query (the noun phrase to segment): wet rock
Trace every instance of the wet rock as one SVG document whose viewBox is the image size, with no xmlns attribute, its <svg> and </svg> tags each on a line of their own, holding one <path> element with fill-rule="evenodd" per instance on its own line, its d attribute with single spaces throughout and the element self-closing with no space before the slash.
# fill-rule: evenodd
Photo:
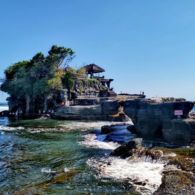
<svg viewBox="0 0 195 195">
<path fill-rule="evenodd" d="M 106 126 L 102 126 L 101 131 L 102 134 L 108 134 L 112 132 L 111 126 L 105 125 Z"/>
<path fill-rule="evenodd" d="M 78 172 L 79 171 L 73 169 L 66 172 L 63 172 L 56 175 L 51 181 L 52 184 L 62 184 L 67 181 L 70 181 Z"/>
<path fill-rule="evenodd" d="M 13 192 L 14 193 L 11 193 L 7 192 L 2 194 L 5 195 L 3 194 L 11 195 L 9 194 L 18 195 L 29 195 L 38 194 L 36 195 L 41 194 L 40 189 L 38 189 L 35 187 L 25 187 L 21 189 Z"/>
<path fill-rule="evenodd" d="M 125 129 L 127 129 L 128 124 L 126 123 L 119 123 L 121 124 L 107 125 L 102 126 L 101 131 L 102 134 L 107 134 L 111 133 L 115 131 L 121 130 L 121 131 Z"/>
<path fill-rule="evenodd" d="M 195 174 L 195 160 L 192 158 L 185 157 L 178 155 L 179 156 L 172 157 L 169 161 L 168 165 L 173 165 L 180 169 L 181 169 L 188 172 L 194 172 Z"/>
<path fill-rule="evenodd" d="M 162 180 L 162 183 L 159 188 L 154 194 L 155 195 L 173 194 L 194 194 L 193 186 L 195 181 L 191 173 L 180 171 L 182 170 L 173 170 L 164 172 Z"/>
<path fill-rule="evenodd" d="M 147 149 L 146 148 L 145 153 L 146 158 L 150 157 L 152 161 L 156 160 L 156 161 L 160 159 L 163 155 L 163 151 L 154 149 Z"/>
<path fill-rule="evenodd" d="M 129 179 L 125 180 L 124 179 L 122 186 L 123 184 L 123 186 L 126 191 L 127 189 L 129 193 L 132 193 L 132 195 L 141 195 L 141 193 L 136 191 L 136 187 L 129 181 Z"/>
<path fill-rule="evenodd" d="M 138 148 L 142 147 L 142 140 L 143 142 L 142 138 L 134 138 L 133 140 L 127 143 L 127 146 L 131 148 L 131 149 Z"/>
<path fill-rule="evenodd" d="M 133 155 L 133 149 L 135 149 L 141 147 L 142 143 L 142 139 L 140 138 L 136 138 L 126 144 L 123 145 L 114 150 L 111 154 L 113 156 L 118 156 L 122 158 L 126 158 Z"/>
<path fill-rule="evenodd" d="M 195 193 L 195 165 L 193 149 L 181 148 L 177 148 L 175 149 L 171 149 L 167 150 L 170 152 L 170 150 L 175 152 L 178 154 L 175 156 L 169 156 L 167 157 L 169 162 L 168 163 L 165 167 L 165 169 L 163 173 L 162 183 L 158 189 L 154 194 L 156 195 L 173 194 L 183 194 L 190 195 Z"/>
<path fill-rule="evenodd" d="M 136 185 L 145 186 L 146 184 L 146 182 L 140 181 L 134 181 L 132 182 Z"/>
<path fill-rule="evenodd" d="M 114 150 L 111 154 L 113 156 L 118 156 L 122 158 L 126 158 L 133 155 L 133 152 L 125 145 L 123 145 Z"/>
</svg>

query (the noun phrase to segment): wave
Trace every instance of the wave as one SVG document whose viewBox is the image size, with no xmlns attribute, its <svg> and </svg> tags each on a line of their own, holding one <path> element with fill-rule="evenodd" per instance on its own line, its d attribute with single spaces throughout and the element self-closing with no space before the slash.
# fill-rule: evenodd
<svg viewBox="0 0 195 195">
<path fill-rule="evenodd" d="M 52 174 L 52 173 L 56 173 L 56 171 L 52 171 L 51 168 L 42 168 L 41 171 L 41 173 Z"/>
<path fill-rule="evenodd" d="M 5 123 L 5 125 L 0 125 L 0 130 L 3 131 L 11 131 L 24 130 L 24 129 L 30 133 L 50 132 L 56 132 L 60 131 L 63 132 L 77 130 L 83 131 L 92 130 L 100 130 L 102 126 L 107 125 L 123 124 L 120 122 L 114 122 L 105 121 L 89 122 L 71 121 L 67 121 L 63 124 L 59 124 L 58 126 L 53 128 L 39 127 L 34 128 L 32 127 L 25 127 L 25 128 L 21 126 L 19 127 L 12 127 L 6 126 L 6 123 L 9 123 L 7 122 L 5 122 L 5 118 L 3 118 L 1 124 Z"/>
<path fill-rule="evenodd" d="M 97 171 L 98 177 L 102 179 L 110 179 L 122 181 L 127 181 L 132 185 L 136 187 L 136 190 L 145 195 L 151 194 L 158 189 L 161 183 L 162 176 L 162 172 L 166 163 L 161 161 L 153 162 L 148 158 L 146 162 L 145 158 L 137 159 L 139 158 L 131 159 L 121 159 L 117 157 L 110 157 L 108 153 L 104 153 L 105 155 L 101 158 L 92 158 L 87 160 L 87 164 L 92 168 Z M 103 149 L 108 150 L 113 150 L 120 146 L 120 144 L 113 142 L 105 142 L 106 135 L 88 134 L 84 136 L 84 141 L 79 143 L 88 147 Z"/>
<path fill-rule="evenodd" d="M 65 128 L 71 130 L 77 129 L 81 130 L 94 129 L 99 129 L 103 126 L 108 125 L 117 125 L 115 124 L 119 125 L 124 123 L 120 122 L 117 122 L 103 121 L 88 122 L 72 121 L 67 122 L 69 123 L 59 125 L 59 127 Z M 127 124 L 132 124 L 131 120 L 130 122 L 126 123 Z"/>
<path fill-rule="evenodd" d="M 113 150 L 120 146 L 118 143 L 114 142 L 106 142 L 102 141 L 106 138 L 105 137 L 104 135 L 100 135 L 99 139 L 101 140 L 97 139 L 97 135 L 95 134 L 88 134 L 84 136 L 84 141 L 80 142 L 80 144 L 85 145 L 87 147 L 96 148 L 109 150 Z"/>
<path fill-rule="evenodd" d="M 3 131 L 13 131 L 20 130 L 24 130 L 24 127 L 10 127 L 2 125 L 0 125 L 0 130 Z"/>
<path fill-rule="evenodd" d="M 164 168 L 164 164 L 159 162 L 155 163 L 137 160 L 122 159 L 115 157 L 107 157 L 109 158 L 102 157 L 104 158 L 96 159 L 89 159 L 87 162 L 88 165 L 97 171 L 99 177 L 103 179 L 108 179 L 121 180 L 128 181 L 135 186 L 137 191 L 141 192 L 143 194 L 151 194 L 155 191 L 157 190 L 161 183 L 162 176 L 162 172 Z"/>
</svg>

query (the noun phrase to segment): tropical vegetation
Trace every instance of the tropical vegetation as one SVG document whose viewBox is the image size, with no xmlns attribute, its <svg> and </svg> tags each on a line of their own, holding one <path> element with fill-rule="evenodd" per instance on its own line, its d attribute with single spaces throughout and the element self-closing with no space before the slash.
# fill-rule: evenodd
<svg viewBox="0 0 195 195">
<path fill-rule="evenodd" d="M 23 113 L 27 115 L 30 113 L 42 113 L 46 112 L 49 108 L 55 106 L 51 104 L 60 103 L 57 101 L 61 101 L 60 96 L 64 88 L 66 88 L 70 91 L 74 82 L 72 78 L 73 76 L 74 69 L 71 68 L 70 71 L 64 71 L 64 67 L 70 63 L 73 58 L 75 54 L 73 50 L 69 48 L 61 47 L 54 45 L 49 51 L 47 56 L 40 52 L 33 56 L 31 60 L 24 61 L 20 61 L 8 67 L 5 71 L 5 81 L 1 86 L 1 90 L 9 94 L 8 102 L 11 110 L 16 111 Z M 48 101 L 52 98 L 52 102 Z"/>
</svg>

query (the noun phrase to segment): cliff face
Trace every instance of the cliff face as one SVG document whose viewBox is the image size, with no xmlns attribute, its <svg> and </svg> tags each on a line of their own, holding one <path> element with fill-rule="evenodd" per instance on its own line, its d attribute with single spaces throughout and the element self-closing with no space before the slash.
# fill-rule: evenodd
<svg viewBox="0 0 195 195">
<path fill-rule="evenodd" d="M 184 144 L 190 143 L 191 141 L 195 140 L 195 130 L 194 125 L 195 127 L 195 121 L 193 120 L 187 119 L 183 119 L 177 120 L 179 119 L 172 119 L 174 120 L 169 120 L 163 121 L 163 125 L 162 132 L 163 138 L 169 143 Z"/>
<path fill-rule="evenodd" d="M 76 78 L 75 80 L 73 89 L 76 94 L 79 95 L 95 95 L 99 94 L 101 90 L 106 90 L 107 88 L 101 84 L 102 83 L 97 80 L 98 79 L 85 78 Z"/>
<path fill-rule="evenodd" d="M 169 143 L 178 144 L 182 144 L 189 143 L 193 138 L 194 130 L 194 126 L 195 122 L 187 120 L 185 119 L 188 118 L 188 114 L 193 107 L 193 103 L 189 102 L 183 102 L 161 103 L 148 103 L 147 101 L 133 100 L 129 100 L 124 102 L 124 110 L 127 115 L 132 119 L 136 127 L 138 132 L 142 137 L 150 139 L 154 138 L 158 138 L 163 139 Z M 180 119 L 175 119 L 177 118 L 174 114 L 174 110 L 182 110 L 183 114 Z"/>
<path fill-rule="evenodd" d="M 175 144 L 182 145 L 188 144 L 194 140 L 195 140 L 195 120 L 189 119 L 188 114 L 191 110 L 194 104 L 190 102 L 183 102 L 161 103 L 150 103 L 144 100 L 128 100 L 123 103 L 124 111 L 132 120 L 135 126 L 140 137 L 147 139 L 158 139 L 163 140 L 171 144 Z M 116 99 L 112 101 L 103 101 L 96 105 L 88 106 L 65 106 L 57 109 L 53 117 L 65 119 L 82 120 L 115 120 L 112 116 L 118 113 L 119 109 L 119 103 Z M 183 114 L 179 120 L 174 114 L 175 110 L 182 110 Z"/>
</svg>

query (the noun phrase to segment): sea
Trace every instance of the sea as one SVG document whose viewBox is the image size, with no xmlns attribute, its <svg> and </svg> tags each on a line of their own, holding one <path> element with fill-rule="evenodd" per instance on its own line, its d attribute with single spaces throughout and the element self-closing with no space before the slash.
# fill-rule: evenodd
<svg viewBox="0 0 195 195">
<path fill-rule="evenodd" d="M 109 139 L 110 141 L 106 141 L 106 136 L 101 134 L 100 130 L 103 125 L 109 125 L 114 123 L 108 122 L 90 122 L 68 121 L 60 121 L 40 118 L 42 119 L 20 121 L 20 126 L 14 127 L 16 122 L 5 117 L 0 119 L 0 149 L 1 153 L 0 158 L 0 194 L 57 194 L 137 194 L 138 192 L 145 195 L 151 194 L 158 188 L 161 183 L 162 173 L 164 164 L 160 162 L 155 163 L 143 160 L 134 160 L 122 159 L 115 157 L 111 157 L 109 154 L 123 143 L 130 141 L 135 136 L 120 125 Z M 136 185 L 144 182 L 144 186 Z"/>
</svg>

